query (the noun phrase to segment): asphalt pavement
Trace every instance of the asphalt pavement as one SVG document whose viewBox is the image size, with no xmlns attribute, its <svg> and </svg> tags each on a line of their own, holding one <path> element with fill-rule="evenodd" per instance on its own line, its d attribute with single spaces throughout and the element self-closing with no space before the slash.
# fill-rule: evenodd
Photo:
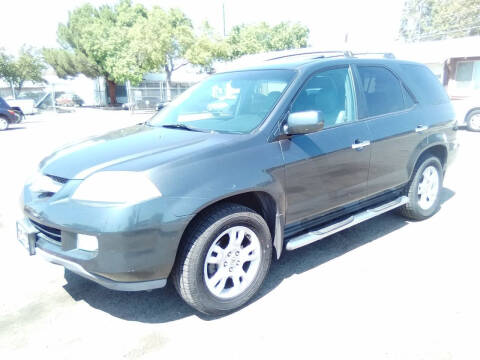
<svg viewBox="0 0 480 360">
<path fill-rule="evenodd" d="M 34 172 L 39 161 L 58 146 L 84 137 L 144 121 L 150 115 L 88 109 L 78 109 L 70 114 L 44 114 L 27 117 L 26 121 L 0 134 L 0 359 L 258 359 L 262 358 L 331 359 L 480 359 L 480 315 L 480 237 L 479 233 L 480 133 L 458 131 L 461 146 L 457 160 L 448 171 L 444 185 L 441 210 L 432 218 L 422 222 L 410 222 L 392 213 L 385 214 L 306 247 L 287 253 L 272 264 L 271 271 L 259 293 L 247 306 L 230 315 L 218 318 L 204 316 L 184 304 L 170 284 L 166 288 L 147 292 L 115 292 L 102 287 L 35 256 L 30 257 L 15 239 L 15 220 L 20 217 L 19 196 L 24 180 Z"/>
</svg>

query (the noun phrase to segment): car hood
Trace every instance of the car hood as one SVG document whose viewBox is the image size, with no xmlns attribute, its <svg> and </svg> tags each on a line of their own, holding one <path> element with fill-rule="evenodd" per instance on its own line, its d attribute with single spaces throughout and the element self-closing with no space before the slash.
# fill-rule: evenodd
<svg viewBox="0 0 480 360">
<path fill-rule="evenodd" d="M 67 179 L 84 179 L 95 171 L 114 166 L 117 170 L 124 163 L 130 164 L 140 158 L 144 159 L 148 157 L 152 159 L 151 163 L 152 167 L 157 163 L 162 162 L 162 157 L 169 153 L 169 158 L 175 157 L 175 153 L 183 153 L 191 148 L 207 148 L 220 139 L 216 136 L 221 134 L 206 133 L 177 129 L 171 129 L 140 125 L 114 131 L 101 136 L 93 137 L 80 142 L 63 147 L 40 162 L 40 169 L 43 173 Z"/>
</svg>

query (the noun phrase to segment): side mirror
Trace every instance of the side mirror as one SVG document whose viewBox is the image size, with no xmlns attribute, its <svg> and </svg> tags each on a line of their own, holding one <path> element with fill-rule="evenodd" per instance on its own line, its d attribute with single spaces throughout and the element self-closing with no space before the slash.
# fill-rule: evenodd
<svg viewBox="0 0 480 360">
<path fill-rule="evenodd" d="M 284 128 L 285 133 L 289 135 L 302 134 L 306 134 L 316 132 L 322 130 L 324 127 L 324 119 L 322 111 L 306 111 L 300 112 L 290 113 L 287 120 L 287 123 Z"/>
</svg>

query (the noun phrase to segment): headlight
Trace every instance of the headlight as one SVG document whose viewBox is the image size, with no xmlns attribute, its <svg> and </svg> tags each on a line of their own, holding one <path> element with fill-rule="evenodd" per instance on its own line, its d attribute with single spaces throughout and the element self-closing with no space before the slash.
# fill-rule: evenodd
<svg viewBox="0 0 480 360">
<path fill-rule="evenodd" d="M 72 196 L 73 199 L 80 200 L 111 203 L 130 203 L 139 202 L 162 196 L 161 192 L 157 188 L 144 173 L 121 171 L 105 171 L 93 174 L 82 181 Z"/>
</svg>

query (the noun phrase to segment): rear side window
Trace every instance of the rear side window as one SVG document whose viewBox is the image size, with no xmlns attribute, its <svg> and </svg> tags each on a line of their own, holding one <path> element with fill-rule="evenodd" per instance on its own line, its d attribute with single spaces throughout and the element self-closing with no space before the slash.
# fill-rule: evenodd
<svg viewBox="0 0 480 360">
<path fill-rule="evenodd" d="M 400 111 L 406 108 L 404 97 L 404 90 L 402 85 L 400 82 L 392 72 L 383 67 L 375 66 L 359 66 L 358 70 L 361 82 L 361 88 L 363 91 L 367 108 L 367 117 L 376 116 Z"/>
<path fill-rule="evenodd" d="M 448 96 L 439 80 L 426 66 L 414 64 L 402 64 L 401 67 L 409 81 L 409 83 L 416 84 L 415 88 L 416 92 L 415 95 L 419 95 L 424 102 L 430 104 L 434 105 L 448 102 L 449 100 Z"/>
</svg>

